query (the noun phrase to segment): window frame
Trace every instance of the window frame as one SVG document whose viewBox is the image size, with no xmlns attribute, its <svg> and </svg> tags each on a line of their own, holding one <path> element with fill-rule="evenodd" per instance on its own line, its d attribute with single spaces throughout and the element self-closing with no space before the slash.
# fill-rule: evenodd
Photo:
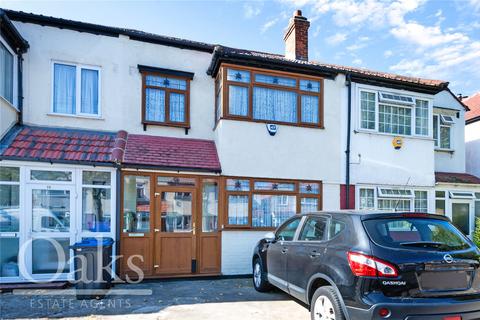
<svg viewBox="0 0 480 320">
<path fill-rule="evenodd" d="M 454 122 L 450 123 L 443 123 L 442 119 L 444 115 L 440 113 L 434 113 L 432 117 L 432 120 L 436 117 L 437 119 L 437 126 L 432 129 L 437 132 L 437 135 L 436 140 L 434 137 L 434 144 L 435 150 L 440 151 L 452 151 L 454 150 L 453 141 L 453 130 Z M 441 142 L 442 138 L 441 133 L 441 127 L 445 127 L 449 128 L 449 148 L 445 148 L 441 146 Z M 432 123 L 434 124 L 436 122 L 432 121 Z M 449 116 L 451 115 L 446 115 Z M 433 133 L 432 136 L 433 138 Z"/>
<path fill-rule="evenodd" d="M 392 195 L 382 196 L 378 190 L 385 189 L 399 189 L 401 190 L 406 189 L 400 186 L 383 186 L 361 185 L 363 186 L 358 186 L 358 190 L 356 198 L 356 208 L 360 210 L 367 210 L 365 211 L 374 210 L 385 210 L 383 209 L 379 209 L 378 200 L 390 200 L 394 201 L 396 200 L 401 201 L 406 200 L 410 201 L 410 212 L 415 212 L 415 199 L 416 201 L 415 192 L 427 192 L 427 213 L 430 209 L 429 190 L 425 189 L 413 188 L 407 190 L 411 191 L 411 196 L 399 195 Z M 369 190 L 373 190 L 373 207 L 369 208 L 360 208 L 361 200 L 361 189 Z"/>
<path fill-rule="evenodd" d="M 143 125 L 150 125 L 174 127 L 190 129 L 190 84 L 191 78 L 185 76 L 175 75 L 159 72 L 142 70 L 140 72 L 142 80 L 142 109 L 141 116 Z M 161 90 L 165 91 L 165 121 L 155 121 L 146 119 L 146 88 Z M 185 122 L 170 121 L 170 93 L 176 93 L 185 95 Z M 186 88 L 185 90 L 149 85 L 146 84 L 146 77 L 150 75 L 177 79 L 186 81 Z"/>
<path fill-rule="evenodd" d="M 218 104 L 221 109 L 220 116 L 216 121 L 215 128 L 219 121 L 223 119 L 244 121 L 292 126 L 324 129 L 324 78 L 301 74 L 250 67 L 231 64 L 222 64 L 219 70 L 217 77 L 220 85 L 216 88 L 216 92 L 221 86 L 221 103 Z M 296 114 L 297 122 L 292 122 L 256 119 L 253 116 L 253 92 L 255 87 L 293 92 L 297 95 L 296 99 L 297 103 Z M 248 107 L 247 116 L 233 115 L 229 114 L 229 86 L 232 85 L 248 88 Z M 309 96 L 318 97 L 318 123 L 302 122 L 302 115 L 301 111 L 302 107 L 302 96 Z M 258 74 L 270 76 L 275 76 L 294 79 L 296 80 L 296 86 L 292 87 L 281 85 L 269 84 L 261 82 L 257 82 L 255 79 Z M 227 69 L 233 69 L 250 72 L 250 83 L 227 80 Z M 308 80 L 315 81 L 320 83 L 320 88 L 319 92 L 304 91 L 300 89 L 300 80 Z"/>
<path fill-rule="evenodd" d="M 322 181 L 308 180 L 284 179 L 255 178 L 239 176 L 223 176 L 223 190 L 220 192 L 223 193 L 223 204 L 224 220 L 225 222 L 222 229 L 261 230 L 275 230 L 277 227 L 254 227 L 252 222 L 253 214 L 253 195 L 288 196 L 296 196 L 296 215 L 301 214 L 301 198 L 313 198 L 318 199 L 318 211 L 322 210 L 323 206 L 323 185 Z M 228 199 L 230 195 L 248 196 L 248 223 L 245 225 L 241 225 L 229 224 Z M 271 190 L 254 190 L 254 182 L 294 183 L 295 187 L 293 191 Z M 233 190 L 231 191 L 227 190 L 227 179 L 240 180 L 249 180 L 249 191 L 244 191 Z M 307 193 L 300 193 L 300 183 L 315 183 L 319 185 L 319 189 L 317 194 Z"/>
<path fill-rule="evenodd" d="M 424 95 L 416 95 L 394 92 L 396 91 L 384 91 L 385 88 L 366 86 L 357 86 L 355 92 L 356 96 L 355 100 L 357 106 L 356 110 L 357 114 L 357 127 L 359 132 L 373 133 L 381 135 L 400 136 L 410 138 L 421 138 L 425 139 L 434 137 L 431 123 L 433 118 L 431 118 L 433 113 L 433 102 L 431 98 Z M 411 110 L 410 129 L 411 134 L 401 134 L 385 132 L 380 132 L 379 129 L 380 128 L 379 123 L 380 119 L 379 114 L 380 111 L 379 106 L 380 104 L 392 107 L 408 108 Z M 375 94 L 375 124 L 374 129 L 362 128 L 361 96 L 362 92 L 372 93 Z M 416 129 L 416 121 L 417 117 L 416 106 L 417 100 L 427 101 L 428 105 L 428 114 L 427 118 L 428 120 L 427 135 L 417 134 Z M 380 93 L 387 93 L 402 96 L 408 96 L 413 98 L 413 104 L 388 102 L 379 101 Z"/>
<path fill-rule="evenodd" d="M 114 197 L 113 192 L 116 192 L 112 188 L 113 179 L 116 178 L 112 174 L 112 172 L 107 170 L 99 170 L 92 167 L 92 170 L 86 169 L 82 169 L 80 175 L 80 179 L 79 184 L 81 188 L 80 199 L 81 205 L 81 209 L 79 213 L 81 218 L 81 222 L 78 228 L 82 233 L 87 234 L 92 234 L 96 235 L 110 233 L 114 230 L 112 224 L 115 222 L 114 217 L 117 214 L 111 209 L 113 208 L 112 203 L 112 198 Z M 109 224 L 110 231 L 95 231 L 84 229 L 83 222 L 84 217 L 83 216 L 85 209 L 83 205 L 83 193 L 84 189 L 101 189 L 110 190 L 110 199 L 107 201 L 110 201 L 110 226 Z M 110 177 L 110 183 L 105 185 L 100 185 L 88 184 L 84 183 L 83 179 L 83 175 L 85 172 L 89 172 L 108 173 Z"/>
<path fill-rule="evenodd" d="M 16 92 L 18 91 L 17 76 L 17 55 L 13 49 L 10 46 L 1 36 L 0 38 L 0 44 L 4 46 L 6 50 L 12 57 L 12 101 L 9 101 L 7 98 L 0 94 L 0 98 L 4 100 L 6 102 L 16 110 L 19 111 L 19 110 L 17 106 L 17 96 Z"/>
<path fill-rule="evenodd" d="M 51 99 L 50 114 L 58 116 L 78 117 L 87 118 L 102 118 L 102 106 L 101 102 L 102 98 L 101 91 L 102 93 L 102 68 L 99 66 L 83 64 L 79 63 L 67 62 L 59 60 L 51 60 Z M 58 64 L 65 65 L 75 67 L 75 82 L 75 93 L 76 97 L 75 104 L 75 113 L 71 114 L 67 113 L 55 112 L 55 101 L 54 97 L 55 83 L 55 65 Z M 88 113 L 81 113 L 81 74 L 82 69 L 93 70 L 98 72 L 98 114 Z"/>
</svg>

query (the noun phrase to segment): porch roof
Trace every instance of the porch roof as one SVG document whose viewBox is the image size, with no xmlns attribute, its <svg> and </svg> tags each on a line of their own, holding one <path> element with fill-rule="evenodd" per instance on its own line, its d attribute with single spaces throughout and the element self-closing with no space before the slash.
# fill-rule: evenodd
<svg viewBox="0 0 480 320">
<path fill-rule="evenodd" d="M 452 183 L 473 184 L 479 184 L 480 186 L 480 178 L 470 174 L 464 173 L 439 172 L 435 172 L 436 182 L 447 183 Z"/>
<path fill-rule="evenodd" d="M 126 167 L 149 168 L 157 169 L 195 171 L 201 171 L 221 173 L 221 166 L 214 141 L 198 139 L 175 138 L 169 137 L 129 134 L 126 145 L 124 158 L 122 164 Z"/>
<path fill-rule="evenodd" d="M 56 163 L 68 163 L 113 165 L 115 163 L 120 163 L 122 158 L 127 134 L 125 131 L 113 132 L 94 131 L 73 129 L 44 127 L 22 126 L 17 125 L 13 128 L 7 134 L 0 142 L 0 160 L 42 161 Z"/>
</svg>

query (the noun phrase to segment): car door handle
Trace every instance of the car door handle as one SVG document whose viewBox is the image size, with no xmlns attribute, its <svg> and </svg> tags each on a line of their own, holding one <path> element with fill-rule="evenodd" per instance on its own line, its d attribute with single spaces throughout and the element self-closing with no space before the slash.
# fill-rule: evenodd
<svg viewBox="0 0 480 320">
<path fill-rule="evenodd" d="M 315 258 L 320 256 L 323 255 L 315 250 L 313 250 L 312 252 L 311 250 L 310 256 L 311 258 Z"/>
<path fill-rule="evenodd" d="M 284 248 L 281 250 L 282 254 L 286 254 L 288 252 L 288 248 Z"/>
</svg>

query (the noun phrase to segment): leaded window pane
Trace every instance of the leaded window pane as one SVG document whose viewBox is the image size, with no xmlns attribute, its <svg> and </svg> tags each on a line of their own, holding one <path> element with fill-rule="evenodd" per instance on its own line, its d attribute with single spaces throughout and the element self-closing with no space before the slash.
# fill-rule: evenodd
<svg viewBox="0 0 480 320">
<path fill-rule="evenodd" d="M 429 115 L 428 108 L 428 101 L 416 99 L 415 114 L 415 132 L 417 135 L 421 135 L 425 136 L 428 135 L 428 118 L 429 120 L 428 113 Z"/>
<path fill-rule="evenodd" d="M 412 109 L 407 107 L 395 106 L 379 104 L 379 131 L 381 132 L 394 134 L 407 135 L 411 135 L 411 117 Z"/>
<path fill-rule="evenodd" d="M 261 74 L 256 74 L 255 77 L 255 81 L 259 83 L 263 83 L 276 85 L 290 87 L 296 87 L 296 80 L 291 78 L 281 77 L 269 75 Z"/>
</svg>

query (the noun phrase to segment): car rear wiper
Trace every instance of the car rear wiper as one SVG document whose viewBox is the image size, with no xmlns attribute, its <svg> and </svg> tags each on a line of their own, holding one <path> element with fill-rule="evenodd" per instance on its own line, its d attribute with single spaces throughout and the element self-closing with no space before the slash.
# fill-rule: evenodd
<svg viewBox="0 0 480 320">
<path fill-rule="evenodd" d="M 417 242 L 403 242 L 399 244 L 402 246 L 423 247 L 432 247 L 437 248 L 445 245 L 445 244 L 440 242 L 426 241 L 419 241 Z"/>
</svg>

